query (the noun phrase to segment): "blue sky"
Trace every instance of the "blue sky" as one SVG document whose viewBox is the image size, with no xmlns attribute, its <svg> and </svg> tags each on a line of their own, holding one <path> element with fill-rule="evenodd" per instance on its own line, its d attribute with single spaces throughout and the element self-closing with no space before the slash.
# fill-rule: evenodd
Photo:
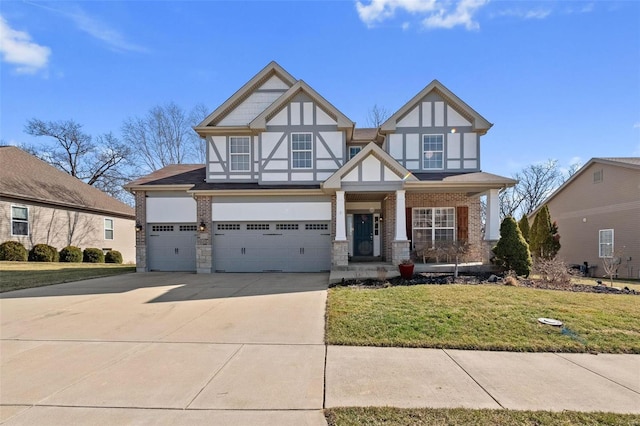
<svg viewBox="0 0 640 426">
<path fill-rule="evenodd" d="M 555 157 L 564 167 L 577 160 L 583 164 L 592 157 L 640 156 L 640 1 L 517 1 L 367 0 L 359 1 L 255 1 L 251 2 L 185 1 L 84 1 L 78 2 L 4 1 L 0 2 L 0 131 L 3 144 L 40 143 L 22 131 L 28 119 L 76 120 L 93 136 L 111 131 L 118 135 L 125 118 L 144 115 L 151 107 L 173 101 L 187 110 L 202 102 L 211 112 L 271 60 L 276 60 L 295 77 L 304 80 L 361 127 L 366 127 L 367 111 L 375 104 L 395 112 L 435 77 L 495 125 L 482 140 L 482 170 L 508 176 L 529 164 Z"/>
</svg>

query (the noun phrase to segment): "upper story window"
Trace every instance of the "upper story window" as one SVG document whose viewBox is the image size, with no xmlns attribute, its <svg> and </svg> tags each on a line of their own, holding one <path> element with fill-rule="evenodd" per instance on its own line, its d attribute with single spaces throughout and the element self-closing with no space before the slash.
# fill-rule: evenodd
<svg viewBox="0 0 640 426">
<path fill-rule="evenodd" d="M 360 146 L 350 146 L 349 149 L 349 160 L 356 156 L 362 149 L 362 147 Z"/>
<path fill-rule="evenodd" d="M 114 223 L 113 219 L 104 219 L 104 239 L 107 240 L 113 240 L 114 238 Z"/>
<path fill-rule="evenodd" d="M 291 140 L 292 166 L 293 169 L 312 169 L 312 133 L 291 133 Z"/>
<path fill-rule="evenodd" d="M 29 236 L 28 207 L 12 206 L 12 235 L 17 236 Z"/>
<path fill-rule="evenodd" d="M 443 169 L 444 134 L 428 134 L 423 136 L 423 144 L 422 148 L 423 154 L 423 169 Z"/>
<path fill-rule="evenodd" d="M 250 137 L 230 137 L 230 171 L 250 171 Z"/>
<path fill-rule="evenodd" d="M 614 229 L 606 229 L 604 230 L 599 230 L 599 258 L 609 258 L 613 256 L 614 248 Z"/>
</svg>

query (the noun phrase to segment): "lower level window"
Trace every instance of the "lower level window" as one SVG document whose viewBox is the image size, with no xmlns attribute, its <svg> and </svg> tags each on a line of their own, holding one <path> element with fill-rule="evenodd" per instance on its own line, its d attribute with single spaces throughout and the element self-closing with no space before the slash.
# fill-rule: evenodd
<svg viewBox="0 0 640 426">
<path fill-rule="evenodd" d="M 25 236 L 29 235 L 28 207 L 12 206 L 12 235 L 17 236 Z"/>
<path fill-rule="evenodd" d="M 455 208 L 446 208 L 414 208 L 412 216 L 412 240 L 414 247 L 433 247 L 437 241 L 455 241 Z"/>
<path fill-rule="evenodd" d="M 606 229 L 604 230 L 599 230 L 599 258 L 609 258 L 613 256 L 614 248 L 614 229 Z"/>
</svg>

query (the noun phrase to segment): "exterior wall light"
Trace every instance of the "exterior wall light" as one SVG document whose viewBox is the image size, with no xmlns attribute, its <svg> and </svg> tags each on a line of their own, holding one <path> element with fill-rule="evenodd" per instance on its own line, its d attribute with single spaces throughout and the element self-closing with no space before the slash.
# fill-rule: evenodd
<svg viewBox="0 0 640 426">
<path fill-rule="evenodd" d="M 137 232 L 141 232 L 143 228 L 143 227 L 138 221 L 135 226 L 136 233 Z"/>
<path fill-rule="evenodd" d="M 199 230 L 202 232 L 206 230 L 206 225 L 204 221 L 201 221 L 199 225 Z"/>
</svg>

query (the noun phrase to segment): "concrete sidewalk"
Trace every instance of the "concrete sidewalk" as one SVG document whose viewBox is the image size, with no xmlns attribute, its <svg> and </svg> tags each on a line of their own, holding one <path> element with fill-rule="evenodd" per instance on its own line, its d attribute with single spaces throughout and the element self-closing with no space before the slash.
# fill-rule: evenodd
<svg viewBox="0 0 640 426">
<path fill-rule="evenodd" d="M 345 406 L 449 407 L 598 411 L 640 413 L 640 355 L 534 354 L 445 350 L 327 346 L 323 343 L 327 274 L 218 274 L 211 276 L 149 273 L 106 278 L 0 294 L 0 422 L 7 425 L 128 424 L 154 424 L 325 425 L 322 408 Z"/>
</svg>

